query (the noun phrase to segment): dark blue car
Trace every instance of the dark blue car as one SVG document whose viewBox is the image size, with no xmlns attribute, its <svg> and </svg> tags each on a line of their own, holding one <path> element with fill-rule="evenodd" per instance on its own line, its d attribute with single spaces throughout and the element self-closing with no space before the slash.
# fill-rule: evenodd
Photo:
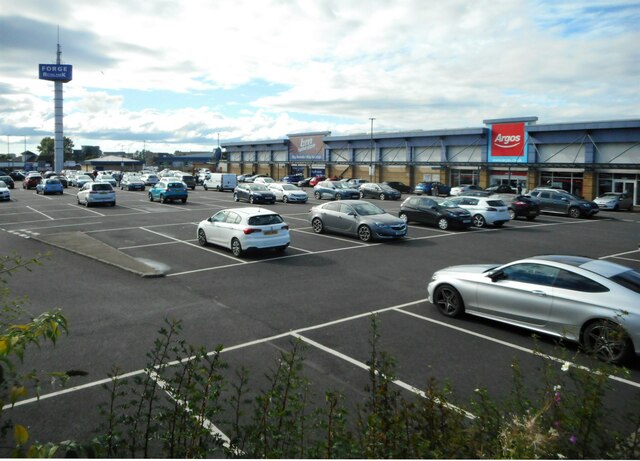
<svg viewBox="0 0 640 461">
<path fill-rule="evenodd" d="M 243 200 L 253 204 L 254 203 L 269 203 L 274 204 L 276 200 L 276 195 L 263 184 L 247 183 L 239 183 L 235 189 L 233 197 L 236 202 Z"/>
<path fill-rule="evenodd" d="M 436 182 L 420 182 L 415 186 L 414 191 L 417 195 L 425 195 L 448 196 L 450 192 L 451 187 L 442 183 Z"/>
</svg>

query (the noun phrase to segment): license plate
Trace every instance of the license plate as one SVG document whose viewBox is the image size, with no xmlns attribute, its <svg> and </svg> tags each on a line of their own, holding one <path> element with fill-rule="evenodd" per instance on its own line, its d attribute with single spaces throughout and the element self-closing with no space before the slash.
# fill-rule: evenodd
<svg viewBox="0 0 640 461">
<path fill-rule="evenodd" d="M 277 230 L 271 230 L 270 231 L 266 231 L 265 230 L 264 235 L 273 235 L 277 234 Z"/>
<path fill-rule="evenodd" d="M 466 219 L 461 222 L 465 223 L 471 223 L 471 220 L 470 219 Z"/>
<path fill-rule="evenodd" d="M 529 211 L 529 215 L 535 215 L 538 214 L 534 211 Z"/>
</svg>

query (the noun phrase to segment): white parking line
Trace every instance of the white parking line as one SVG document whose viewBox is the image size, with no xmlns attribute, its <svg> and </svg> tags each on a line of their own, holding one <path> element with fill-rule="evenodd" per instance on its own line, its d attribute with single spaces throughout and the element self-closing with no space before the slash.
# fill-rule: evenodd
<svg viewBox="0 0 640 461">
<path fill-rule="evenodd" d="M 360 245 L 369 246 L 370 244 L 356 240 L 343 238 L 325 234 L 319 234 L 314 232 L 310 232 L 305 230 L 306 228 L 302 229 L 291 229 L 294 231 L 311 235 L 314 235 L 326 238 L 333 239 L 345 242 L 353 243 L 357 243 Z"/>
<path fill-rule="evenodd" d="M 44 216 L 50 220 L 54 220 L 54 218 L 44 213 L 37 210 L 36 210 L 30 206 L 28 206 L 26 207 L 34 212 L 41 214 L 43 216 Z"/>
<path fill-rule="evenodd" d="M 75 204 L 67 204 L 70 206 L 76 208 L 81 209 L 84 211 L 86 211 L 97 215 L 103 217 L 107 216 L 106 215 L 95 211 L 94 210 L 90 210 L 87 206 L 82 206 Z M 75 218 L 73 219 L 77 219 L 79 218 Z"/>
</svg>

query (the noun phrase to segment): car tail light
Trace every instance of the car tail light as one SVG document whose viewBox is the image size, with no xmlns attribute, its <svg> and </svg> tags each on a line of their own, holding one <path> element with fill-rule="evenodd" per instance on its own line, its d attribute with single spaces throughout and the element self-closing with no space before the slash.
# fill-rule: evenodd
<svg viewBox="0 0 640 461">
<path fill-rule="evenodd" d="M 245 228 L 243 231 L 243 233 L 247 235 L 258 232 L 261 232 L 261 229 L 249 228 Z"/>
<path fill-rule="evenodd" d="M 289 230 L 289 226 L 287 225 L 285 225 L 280 229 L 285 230 Z"/>
<path fill-rule="evenodd" d="M 526 202 L 520 201 L 517 201 L 513 202 L 514 205 L 519 206 L 526 206 L 527 204 Z"/>
</svg>

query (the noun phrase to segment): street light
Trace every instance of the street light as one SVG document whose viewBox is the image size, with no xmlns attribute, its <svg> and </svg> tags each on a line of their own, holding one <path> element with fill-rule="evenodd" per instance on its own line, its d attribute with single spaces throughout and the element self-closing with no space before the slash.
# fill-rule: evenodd
<svg viewBox="0 0 640 461">
<path fill-rule="evenodd" d="M 371 124 L 370 135 L 370 144 L 369 148 L 370 152 L 370 162 L 369 171 L 370 181 L 373 182 L 374 170 L 373 146 L 373 123 L 375 119 L 375 118 L 370 117 L 372 118 L 369 118 Z"/>
</svg>

